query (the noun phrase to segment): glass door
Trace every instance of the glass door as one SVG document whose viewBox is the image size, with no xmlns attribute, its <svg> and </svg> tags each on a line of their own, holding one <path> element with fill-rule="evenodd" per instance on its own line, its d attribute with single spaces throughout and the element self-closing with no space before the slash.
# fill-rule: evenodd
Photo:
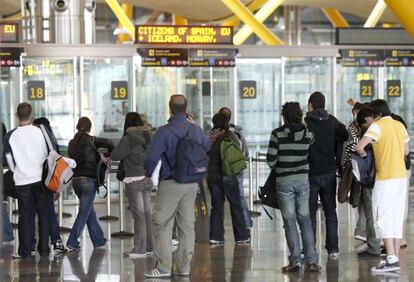
<svg viewBox="0 0 414 282">
<path fill-rule="evenodd" d="M 325 95 L 326 101 L 326 107 L 327 111 L 333 114 L 333 94 L 332 84 L 333 79 L 332 70 L 333 66 L 332 62 L 333 58 L 327 57 L 286 57 L 284 65 L 284 95 L 282 103 L 287 102 L 299 102 L 304 114 L 307 112 L 308 98 L 312 92 L 319 91 Z"/>
<path fill-rule="evenodd" d="M 403 118 L 407 125 L 407 129 L 410 136 L 411 148 L 414 148 L 414 97 L 412 94 L 414 91 L 414 68 L 408 67 L 387 67 L 385 70 L 385 77 L 386 79 L 384 83 L 385 89 L 386 99 L 392 112 L 399 115 Z M 387 85 L 390 80 L 392 84 L 395 80 L 394 85 Z"/>
<path fill-rule="evenodd" d="M 236 97 L 237 103 L 237 122 L 239 126 L 243 127 L 243 132 L 251 151 L 256 150 L 267 151 L 270 134 L 273 129 L 281 125 L 281 59 L 239 59 L 237 62 L 237 82 Z M 255 85 L 255 89 L 247 87 L 244 94 L 243 86 L 245 83 Z M 251 91 L 255 92 L 253 98 L 246 94 L 252 94 Z"/>
<path fill-rule="evenodd" d="M 80 107 L 80 116 L 86 116 L 90 118 L 92 122 L 92 128 L 91 133 L 92 135 L 111 139 L 116 146 L 122 136 L 123 132 L 124 118 L 127 112 L 131 110 L 132 100 L 133 95 L 132 92 L 133 87 L 132 78 L 132 67 L 130 58 L 81 58 L 81 84 Z"/>
<path fill-rule="evenodd" d="M 13 67 L 2 67 L 0 70 L 1 79 L 0 90 L 1 95 L 0 98 L 0 104 L 1 120 L 5 125 L 7 130 L 13 129 L 16 125 L 16 121 L 14 113 L 16 112 L 17 105 L 19 102 L 20 78 L 19 77 L 19 68 Z"/>
<path fill-rule="evenodd" d="M 33 118 L 45 117 L 49 119 L 53 131 L 60 146 L 66 146 L 74 134 L 75 122 L 75 110 L 76 106 L 75 99 L 75 63 L 74 59 L 41 58 L 35 58 L 23 57 L 22 64 L 23 70 L 22 93 L 23 101 L 29 102 L 32 106 L 33 112 Z"/>
<path fill-rule="evenodd" d="M 372 101 L 373 100 L 379 98 L 379 85 L 378 81 L 379 73 L 379 68 L 365 67 L 343 67 L 338 64 L 337 71 L 337 118 L 347 126 L 352 120 L 352 112 L 351 114 L 352 107 L 346 102 L 350 97 L 363 103 Z M 373 89 L 368 87 L 365 88 L 361 87 L 361 81 L 373 81 Z"/>
</svg>

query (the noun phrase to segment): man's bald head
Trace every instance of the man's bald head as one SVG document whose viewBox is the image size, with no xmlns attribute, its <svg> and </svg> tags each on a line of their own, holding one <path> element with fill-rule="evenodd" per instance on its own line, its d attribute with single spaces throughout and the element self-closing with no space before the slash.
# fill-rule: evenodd
<svg viewBox="0 0 414 282">
<path fill-rule="evenodd" d="M 187 100 L 185 96 L 180 94 L 174 94 L 176 95 L 172 95 L 169 102 L 169 106 L 171 114 L 175 115 L 178 114 L 185 114 L 187 110 Z"/>
</svg>

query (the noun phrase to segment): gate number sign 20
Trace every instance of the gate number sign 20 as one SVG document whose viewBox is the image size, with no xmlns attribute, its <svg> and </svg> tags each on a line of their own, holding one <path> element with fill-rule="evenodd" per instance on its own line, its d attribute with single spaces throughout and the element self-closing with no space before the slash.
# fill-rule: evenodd
<svg viewBox="0 0 414 282">
<path fill-rule="evenodd" d="M 243 99 L 255 99 L 257 95 L 256 81 L 250 80 L 245 80 L 243 81 L 239 81 L 239 87 L 240 97 Z"/>
<path fill-rule="evenodd" d="M 45 98 L 45 81 L 35 80 L 31 81 L 28 81 L 27 86 L 27 92 L 28 90 L 27 96 L 28 94 L 28 100 L 44 100 Z"/>
<path fill-rule="evenodd" d="M 127 100 L 128 98 L 128 82 L 126 81 L 112 81 L 111 84 L 111 99 L 114 100 Z"/>
</svg>

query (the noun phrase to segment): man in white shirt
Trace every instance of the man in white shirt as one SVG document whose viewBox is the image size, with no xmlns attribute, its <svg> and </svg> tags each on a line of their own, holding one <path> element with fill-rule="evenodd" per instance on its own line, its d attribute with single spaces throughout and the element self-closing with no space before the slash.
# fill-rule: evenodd
<svg viewBox="0 0 414 282">
<path fill-rule="evenodd" d="M 48 199 L 54 195 L 46 189 L 42 180 L 43 164 L 47 157 L 48 152 L 45 139 L 40 128 L 32 125 L 31 117 L 32 111 L 31 105 L 27 103 L 20 103 L 17 108 L 17 115 L 19 122 L 19 126 L 6 134 L 5 138 L 4 151 L 10 170 L 13 171 L 13 177 L 16 187 L 18 199 L 19 214 L 18 231 L 19 240 L 18 255 L 14 255 L 13 258 L 20 259 L 30 257 L 34 248 L 32 241 L 34 232 L 35 209 L 38 215 L 39 235 L 37 250 L 41 256 L 48 256 L 50 251 L 49 246 L 49 212 L 47 208 Z"/>
</svg>

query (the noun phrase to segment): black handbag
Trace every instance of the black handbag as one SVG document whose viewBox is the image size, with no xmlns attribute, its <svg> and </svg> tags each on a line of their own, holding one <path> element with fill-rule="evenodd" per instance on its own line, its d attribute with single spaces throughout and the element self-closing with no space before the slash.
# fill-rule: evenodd
<svg viewBox="0 0 414 282">
<path fill-rule="evenodd" d="M 279 209 L 278 202 L 277 204 L 276 185 L 276 172 L 272 169 L 264 185 L 260 187 L 259 186 L 258 195 L 259 197 L 262 202 L 262 204 L 270 207 L 275 209 Z M 271 219 L 273 219 L 269 214 L 265 208 L 266 212 Z"/>
<path fill-rule="evenodd" d="M 118 167 L 116 177 L 118 180 L 122 182 L 123 181 L 125 177 L 124 162 L 125 161 L 121 160 L 118 165 Z"/>
<path fill-rule="evenodd" d="M 3 176 L 3 193 L 4 195 L 9 196 L 16 199 L 18 198 L 17 194 L 17 190 L 13 177 L 13 172 L 10 170 L 8 170 Z"/>
</svg>

